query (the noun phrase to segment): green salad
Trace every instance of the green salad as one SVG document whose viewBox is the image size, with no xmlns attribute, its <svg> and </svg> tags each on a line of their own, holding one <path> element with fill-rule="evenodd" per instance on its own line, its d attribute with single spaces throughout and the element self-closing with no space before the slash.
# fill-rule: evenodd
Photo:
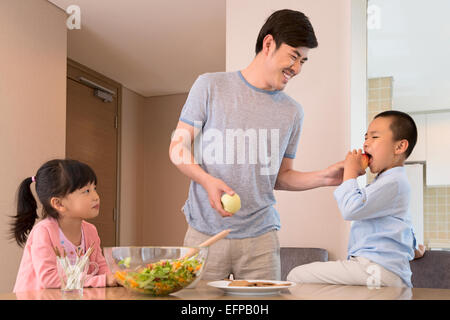
<svg viewBox="0 0 450 320">
<path fill-rule="evenodd" d="M 151 263 L 144 267 L 136 271 L 116 271 L 114 275 L 121 285 L 135 291 L 146 294 L 157 295 L 165 295 L 182 289 L 195 280 L 197 273 L 201 270 L 202 264 L 199 260 L 192 258 L 191 259 L 175 260 L 163 260 L 155 263 Z M 129 259 L 127 257 L 118 263 L 120 265 L 129 266 Z"/>
</svg>

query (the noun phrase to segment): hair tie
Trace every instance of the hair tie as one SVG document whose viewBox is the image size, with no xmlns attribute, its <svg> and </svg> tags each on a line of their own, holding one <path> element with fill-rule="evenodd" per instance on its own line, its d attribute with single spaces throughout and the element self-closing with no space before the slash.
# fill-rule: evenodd
<svg viewBox="0 0 450 320">
<path fill-rule="evenodd" d="M 33 183 L 34 182 L 36 181 L 36 176 L 32 176 L 31 178 Z"/>
</svg>

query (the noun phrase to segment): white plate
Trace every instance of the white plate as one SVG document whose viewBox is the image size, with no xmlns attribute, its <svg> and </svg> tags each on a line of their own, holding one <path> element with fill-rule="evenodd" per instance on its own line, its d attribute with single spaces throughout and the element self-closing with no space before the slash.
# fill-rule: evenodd
<svg viewBox="0 0 450 320">
<path fill-rule="evenodd" d="M 294 282 L 284 281 L 262 280 L 246 280 L 252 282 L 268 282 L 278 284 L 274 286 L 264 287 L 241 287 L 227 286 L 232 281 L 224 280 L 221 281 L 216 281 L 208 282 L 207 285 L 223 290 L 226 294 L 235 295 L 274 295 L 279 294 L 281 290 L 289 288 L 294 286 L 297 284 Z"/>
</svg>

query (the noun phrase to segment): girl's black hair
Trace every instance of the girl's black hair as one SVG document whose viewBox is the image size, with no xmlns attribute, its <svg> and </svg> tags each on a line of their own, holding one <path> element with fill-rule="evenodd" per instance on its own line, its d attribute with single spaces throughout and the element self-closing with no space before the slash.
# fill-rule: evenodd
<svg viewBox="0 0 450 320">
<path fill-rule="evenodd" d="M 272 35 L 276 43 L 277 50 L 281 45 L 283 43 L 295 48 L 299 47 L 316 48 L 318 45 L 317 39 L 313 28 L 308 17 L 303 14 L 302 12 L 288 9 L 285 9 L 276 11 L 270 15 L 261 29 L 258 36 L 255 48 L 256 55 L 262 50 L 263 40 L 268 34 Z"/>
<path fill-rule="evenodd" d="M 97 178 L 93 169 L 86 164 L 76 160 L 66 159 L 55 159 L 47 162 L 42 165 L 37 172 L 35 178 L 35 184 L 36 193 L 43 207 L 42 214 L 42 218 L 51 217 L 58 219 L 60 214 L 51 206 L 50 201 L 53 197 L 63 197 L 91 183 L 97 185 Z M 32 193 L 30 185 L 33 181 L 31 177 L 23 180 L 19 187 L 17 195 L 17 214 L 11 218 L 15 219 L 11 225 L 11 238 L 14 238 L 19 245 L 23 246 L 38 216 L 37 211 L 37 203 Z"/>
</svg>

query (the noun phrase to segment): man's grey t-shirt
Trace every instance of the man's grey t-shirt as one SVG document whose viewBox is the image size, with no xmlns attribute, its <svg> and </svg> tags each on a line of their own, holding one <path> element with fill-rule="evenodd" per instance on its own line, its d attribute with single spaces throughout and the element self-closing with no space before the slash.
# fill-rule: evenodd
<svg viewBox="0 0 450 320">
<path fill-rule="evenodd" d="M 192 151 L 198 164 L 209 174 L 222 180 L 241 197 L 241 209 L 231 217 L 223 217 L 211 207 L 206 190 L 198 183 L 191 181 L 188 198 L 183 208 L 188 224 L 195 229 L 206 234 L 213 235 L 225 229 L 233 229 L 227 238 L 241 238 L 256 237 L 272 230 L 280 230 L 280 217 L 273 205 L 276 203 L 273 192 L 278 173 L 283 157 L 295 158 L 303 120 L 303 107 L 282 91 L 267 91 L 255 87 L 246 81 L 241 72 L 228 72 L 208 73 L 199 76 L 193 85 L 181 113 L 179 120 L 193 126 L 199 134 L 195 139 Z"/>
</svg>

